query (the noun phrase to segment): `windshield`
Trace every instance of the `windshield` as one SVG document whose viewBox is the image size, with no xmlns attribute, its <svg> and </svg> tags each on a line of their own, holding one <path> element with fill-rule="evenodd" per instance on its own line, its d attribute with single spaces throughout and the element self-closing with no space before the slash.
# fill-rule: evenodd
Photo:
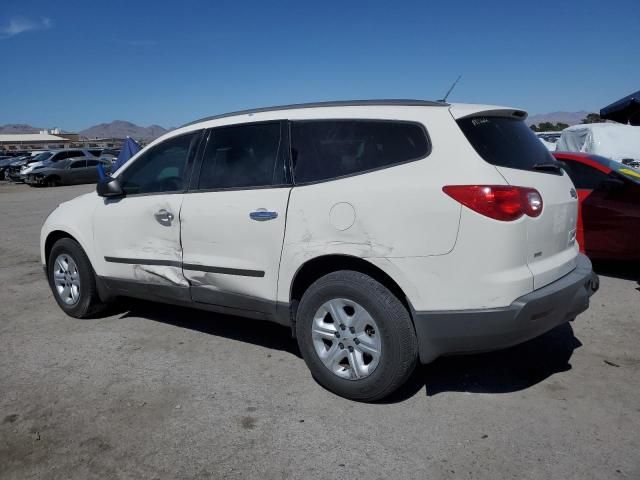
<svg viewBox="0 0 640 480">
<path fill-rule="evenodd" d="M 36 162 L 44 161 L 48 159 L 52 156 L 52 153 L 50 152 L 42 152 L 33 158 L 33 161 L 38 161 Z"/>
<path fill-rule="evenodd" d="M 589 155 L 589 159 L 594 161 L 614 171 L 628 179 L 636 183 L 640 184 L 640 170 L 631 166 L 623 164 L 622 163 L 602 156 L 596 155 Z"/>
<path fill-rule="evenodd" d="M 478 154 L 486 161 L 495 166 L 527 170 L 534 170 L 534 166 L 540 164 L 557 163 L 547 149 L 529 127 L 521 119 L 493 116 L 474 116 L 460 119 L 456 121 L 466 137 Z"/>
</svg>

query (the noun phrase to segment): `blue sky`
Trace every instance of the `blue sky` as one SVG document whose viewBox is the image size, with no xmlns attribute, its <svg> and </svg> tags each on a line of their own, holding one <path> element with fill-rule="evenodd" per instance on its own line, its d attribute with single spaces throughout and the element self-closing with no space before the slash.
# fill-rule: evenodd
<svg viewBox="0 0 640 480">
<path fill-rule="evenodd" d="M 293 1 L 289 2 L 203 1 L 56 1 L 3 0 L 0 9 L 0 123 L 27 123 L 37 126 L 75 130 L 120 118 L 144 125 L 176 126 L 204 116 L 244 108 L 333 99 L 392 98 L 440 99 L 458 74 L 464 75 L 449 100 L 518 106 L 532 112 L 595 110 L 640 88 L 640 1 L 445 1 Z"/>
</svg>

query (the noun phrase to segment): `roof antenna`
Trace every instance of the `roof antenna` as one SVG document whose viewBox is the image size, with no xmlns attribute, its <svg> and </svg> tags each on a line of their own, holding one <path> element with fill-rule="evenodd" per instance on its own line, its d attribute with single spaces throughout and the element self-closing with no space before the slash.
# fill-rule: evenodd
<svg viewBox="0 0 640 480">
<path fill-rule="evenodd" d="M 446 102 L 448 97 L 461 78 L 462 76 L 463 75 L 459 75 L 447 92 L 443 99 L 439 100 L 441 102 Z"/>
</svg>

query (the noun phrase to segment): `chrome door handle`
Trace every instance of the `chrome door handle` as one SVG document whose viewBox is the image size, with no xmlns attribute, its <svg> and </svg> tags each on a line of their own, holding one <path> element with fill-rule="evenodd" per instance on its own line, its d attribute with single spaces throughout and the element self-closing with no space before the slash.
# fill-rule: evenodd
<svg viewBox="0 0 640 480">
<path fill-rule="evenodd" d="M 170 225 L 174 218 L 174 215 L 170 212 L 164 209 L 162 209 L 157 212 L 154 215 L 157 221 L 163 225 Z"/>
<path fill-rule="evenodd" d="M 273 211 L 268 211 L 265 209 L 257 209 L 256 211 L 250 212 L 249 216 L 252 220 L 261 221 L 266 221 L 274 219 L 278 217 L 278 213 Z"/>
</svg>

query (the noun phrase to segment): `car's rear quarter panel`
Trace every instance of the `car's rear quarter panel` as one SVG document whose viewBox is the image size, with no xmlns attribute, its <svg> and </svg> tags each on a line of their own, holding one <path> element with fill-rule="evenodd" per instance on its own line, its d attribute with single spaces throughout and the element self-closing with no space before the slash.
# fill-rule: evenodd
<svg viewBox="0 0 640 480">
<path fill-rule="evenodd" d="M 431 153 L 423 159 L 371 172 L 319 183 L 294 187 L 290 198 L 279 280 L 278 300 L 288 303 L 291 283 L 296 272 L 306 261 L 320 256 L 335 254 L 350 255 L 367 259 L 385 271 L 400 284 L 412 303 L 423 305 L 422 297 L 429 298 L 430 283 L 418 284 L 417 281 L 438 279 L 423 274 L 411 279 L 393 265 L 394 261 L 410 263 L 417 259 L 446 256 L 453 250 L 457 240 L 462 206 L 442 192 L 443 185 L 482 182 L 504 184 L 504 180 L 493 167 L 481 162 L 469 161 L 473 152 L 445 107 L 410 107 L 337 109 L 333 112 L 316 112 L 315 118 L 359 118 L 392 119 L 421 122 L 426 128 L 433 144 Z M 353 224 L 347 228 L 348 213 L 352 208 Z M 336 207 L 341 215 L 335 215 Z"/>
</svg>

